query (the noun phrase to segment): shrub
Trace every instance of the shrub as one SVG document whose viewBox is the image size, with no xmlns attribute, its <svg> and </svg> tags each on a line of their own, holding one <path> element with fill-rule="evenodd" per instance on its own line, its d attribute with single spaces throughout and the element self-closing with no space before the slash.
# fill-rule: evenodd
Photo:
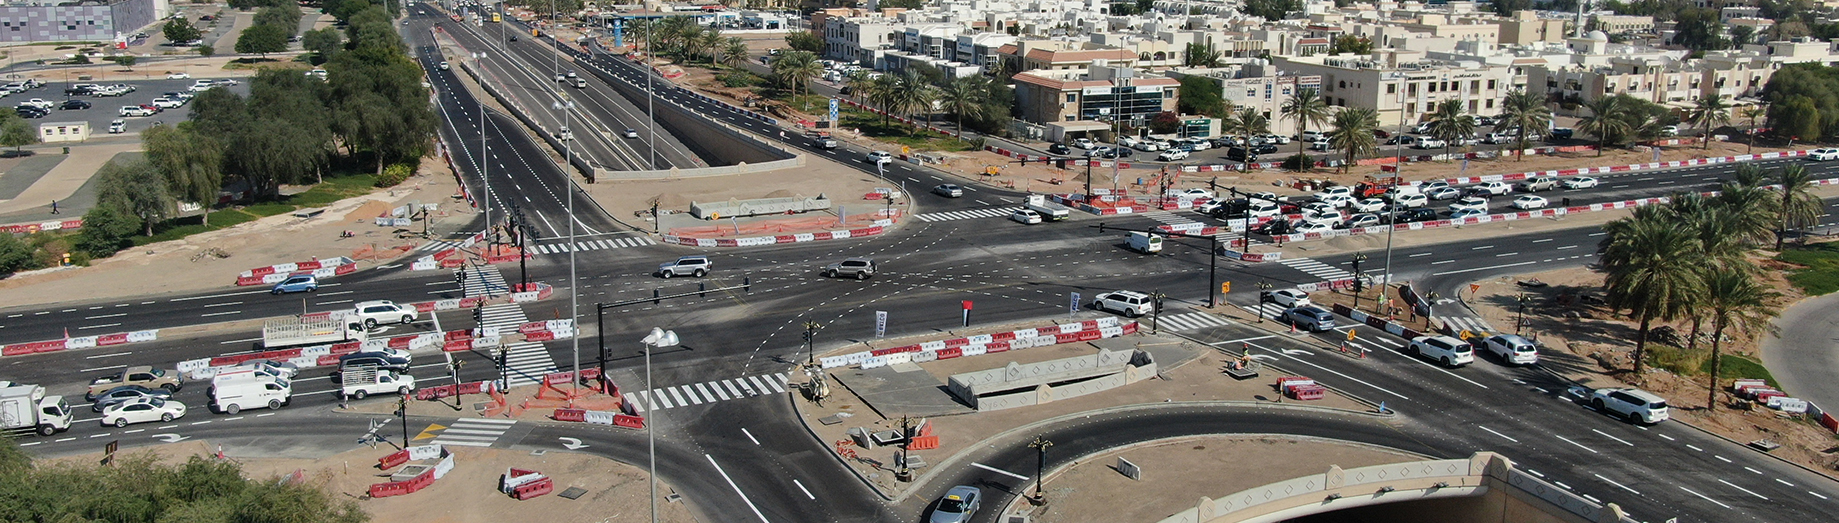
<svg viewBox="0 0 1839 523">
<path fill-rule="evenodd" d="M 374 184 L 376 187 L 383 188 L 393 187 L 402 183 L 412 174 L 412 170 L 410 166 L 405 164 L 393 164 L 385 168 L 382 175 L 378 176 Z"/>
<path fill-rule="evenodd" d="M 32 247 L 24 242 L 21 242 L 13 233 L 0 233 L 0 273 L 10 273 L 25 269 L 32 263 Z"/>
<path fill-rule="evenodd" d="M 128 237 L 138 231 L 138 220 L 121 214 L 106 206 L 96 206 L 84 215 L 84 225 L 77 237 L 75 248 L 86 253 L 95 258 L 108 257 L 128 245 Z"/>
<path fill-rule="evenodd" d="M 724 86 L 732 88 L 748 87 L 760 84 L 761 79 L 755 75 L 745 71 L 732 71 L 718 76 L 718 80 L 722 82 Z"/>
<path fill-rule="evenodd" d="M 1296 154 L 1285 158 L 1282 164 L 1282 168 L 1288 170 L 1300 170 L 1299 166 L 1306 165 L 1313 168 L 1314 160 L 1307 155 L 1301 154 Z"/>
</svg>

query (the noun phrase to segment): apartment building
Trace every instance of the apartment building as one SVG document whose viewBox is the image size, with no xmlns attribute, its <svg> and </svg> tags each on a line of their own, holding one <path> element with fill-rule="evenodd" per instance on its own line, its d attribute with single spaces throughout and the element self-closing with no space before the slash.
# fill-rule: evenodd
<svg viewBox="0 0 1839 523">
<path fill-rule="evenodd" d="M 1498 44 L 1525 45 L 1541 42 L 1561 43 L 1568 33 L 1568 26 L 1572 19 L 1556 17 L 1541 17 L 1539 12 L 1530 10 L 1520 10 L 1501 22 Z"/>
<path fill-rule="evenodd" d="M 1431 60 L 1417 52 L 1391 51 L 1375 54 L 1381 58 L 1325 56 L 1301 57 L 1281 56 L 1273 57 L 1275 70 L 1301 77 L 1320 77 L 1322 94 L 1331 106 L 1373 108 L 1378 114 L 1382 126 L 1419 122 L 1440 101 L 1461 99 L 1470 115 L 1492 116 L 1500 113 L 1498 101 L 1512 89 L 1512 67 L 1478 62 Z"/>
<path fill-rule="evenodd" d="M 1660 59 L 1629 56 L 1613 58 L 1602 64 L 1586 66 L 1534 67 L 1529 70 L 1528 83 L 1541 86 L 1558 95 L 1586 103 L 1608 95 L 1627 94 L 1683 110 L 1705 96 L 1722 95 L 1728 99 L 1757 96 L 1775 72 L 1785 65 L 1795 63 L 1839 64 L 1839 52 L 1832 43 L 1804 39 L 1799 41 L 1779 41 L 1761 45 L 1746 45 L 1743 50 L 1713 51 L 1696 60 Z"/>
<path fill-rule="evenodd" d="M 1612 34 L 1643 34 L 1655 32 L 1655 19 L 1651 16 L 1620 15 L 1601 13 L 1592 14 L 1593 29 Z"/>
<path fill-rule="evenodd" d="M 904 25 L 895 19 L 879 15 L 866 16 L 828 16 L 823 18 L 822 33 L 825 44 L 823 56 L 827 58 L 865 64 L 873 64 L 879 52 L 897 49 Z"/>
<path fill-rule="evenodd" d="M 1296 122 L 1282 117 L 1281 109 L 1301 88 L 1312 88 L 1321 89 L 1322 79 L 1318 76 L 1303 76 L 1279 74 L 1262 61 L 1253 60 L 1244 66 L 1233 66 L 1218 68 L 1184 68 L 1172 69 L 1164 73 L 1173 78 L 1201 77 L 1214 82 L 1220 86 L 1222 97 L 1236 109 L 1251 108 L 1262 114 L 1269 121 L 1271 133 L 1289 136 L 1298 134 Z"/>
<path fill-rule="evenodd" d="M 1022 120 L 1037 124 L 1053 124 L 1061 122 L 1096 121 L 1124 123 L 1141 128 L 1157 113 L 1176 110 L 1179 80 L 1165 77 L 1146 77 L 1128 65 L 1114 65 L 1101 60 L 1088 63 L 1086 68 L 1081 70 L 1039 69 L 1014 75 L 1016 97 Z"/>
</svg>

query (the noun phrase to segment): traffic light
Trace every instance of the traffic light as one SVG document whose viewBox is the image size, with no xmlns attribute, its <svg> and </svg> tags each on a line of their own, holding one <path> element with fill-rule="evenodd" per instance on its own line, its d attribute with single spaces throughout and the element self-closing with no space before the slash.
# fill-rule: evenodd
<svg viewBox="0 0 1839 523">
<path fill-rule="evenodd" d="M 743 282 L 743 288 L 745 293 L 751 294 L 751 277 L 744 277 Z"/>
<path fill-rule="evenodd" d="M 482 306 L 475 306 L 472 312 L 473 319 L 476 324 L 483 324 L 483 311 Z"/>
</svg>

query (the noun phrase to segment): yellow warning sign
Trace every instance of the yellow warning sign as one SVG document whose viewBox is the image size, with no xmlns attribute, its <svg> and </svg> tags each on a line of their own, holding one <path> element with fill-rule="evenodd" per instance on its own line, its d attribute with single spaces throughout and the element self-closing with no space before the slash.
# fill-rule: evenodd
<svg viewBox="0 0 1839 523">
<path fill-rule="evenodd" d="M 411 440 L 417 440 L 430 439 L 438 436 L 432 432 L 445 429 L 449 427 L 437 424 L 431 424 Z"/>
</svg>

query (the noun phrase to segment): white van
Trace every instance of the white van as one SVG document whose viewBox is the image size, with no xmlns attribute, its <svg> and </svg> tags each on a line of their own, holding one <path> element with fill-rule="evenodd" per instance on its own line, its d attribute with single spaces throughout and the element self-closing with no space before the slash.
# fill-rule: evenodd
<svg viewBox="0 0 1839 523">
<path fill-rule="evenodd" d="M 250 408 L 264 406 L 270 409 L 277 409 L 291 401 L 291 383 L 284 379 L 254 372 L 235 373 L 226 380 L 213 380 L 211 406 L 217 412 L 228 414 L 236 414 L 246 407 Z"/>
<path fill-rule="evenodd" d="M 1130 232 L 1127 236 L 1128 247 L 1132 250 L 1146 254 L 1153 254 L 1161 251 L 1162 247 L 1163 237 L 1159 235 L 1140 232 Z"/>
</svg>

